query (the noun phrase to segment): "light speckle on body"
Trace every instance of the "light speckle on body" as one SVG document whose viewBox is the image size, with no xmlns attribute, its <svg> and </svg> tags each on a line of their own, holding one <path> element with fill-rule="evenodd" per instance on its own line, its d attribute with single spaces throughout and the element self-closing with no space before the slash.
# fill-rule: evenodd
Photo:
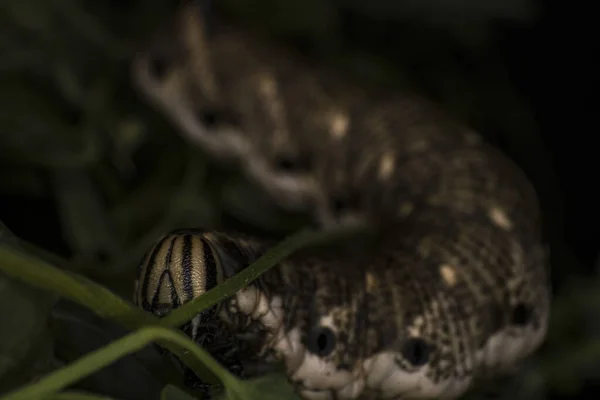
<svg viewBox="0 0 600 400">
<path fill-rule="evenodd" d="M 439 271 L 444 283 L 449 287 L 452 287 L 456 285 L 458 281 L 458 275 L 455 267 L 447 264 L 443 264 L 439 267 Z"/>
<path fill-rule="evenodd" d="M 395 157 L 394 153 L 390 152 L 385 152 L 380 159 L 378 175 L 381 181 L 386 181 L 391 178 L 395 168 Z"/>
<path fill-rule="evenodd" d="M 377 280 L 373 274 L 369 272 L 365 273 L 366 290 L 369 294 L 370 293 L 374 291 L 377 286 L 378 281 Z"/>
<path fill-rule="evenodd" d="M 332 114 L 329 120 L 329 131 L 332 137 L 337 140 L 341 139 L 346 136 L 349 126 L 350 122 L 349 118 L 347 114 L 342 112 L 337 112 Z"/>
<path fill-rule="evenodd" d="M 266 96 L 274 96 L 276 92 L 276 84 L 274 80 L 271 76 L 267 75 L 263 75 L 259 81 L 260 89 L 261 93 Z"/>
<path fill-rule="evenodd" d="M 498 207 L 493 207 L 489 209 L 488 214 L 493 223 L 497 226 L 501 227 L 502 229 L 509 230 L 512 228 L 512 222 L 509 218 L 504 210 Z"/>
<path fill-rule="evenodd" d="M 421 337 L 423 328 L 424 328 L 425 322 L 425 318 L 422 316 L 418 316 L 413 320 L 412 324 L 407 325 L 406 330 L 409 336 L 412 337 Z"/>
<path fill-rule="evenodd" d="M 258 79 L 259 91 L 265 99 L 264 104 L 268 105 L 268 109 L 267 111 L 274 124 L 275 135 L 273 141 L 280 141 L 284 143 L 288 140 L 287 135 L 288 131 L 286 125 L 286 120 L 284 107 L 279 97 L 277 83 L 271 75 L 266 73 Z"/>
</svg>

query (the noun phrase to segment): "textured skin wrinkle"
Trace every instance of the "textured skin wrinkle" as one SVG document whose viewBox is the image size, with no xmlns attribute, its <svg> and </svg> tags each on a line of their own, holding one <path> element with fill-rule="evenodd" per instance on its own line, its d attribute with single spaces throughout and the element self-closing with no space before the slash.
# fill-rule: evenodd
<svg viewBox="0 0 600 400">
<path fill-rule="evenodd" d="M 455 399 L 482 380 L 508 372 L 538 348 L 546 336 L 550 294 L 545 245 L 541 237 L 541 217 L 535 191 L 516 165 L 476 134 L 426 100 L 412 95 L 356 85 L 340 76 L 310 64 L 297 55 L 215 18 L 209 35 L 203 28 L 201 10 L 191 5 L 182 9 L 174 23 L 138 54 L 134 62 L 134 79 L 141 92 L 180 129 L 181 134 L 218 160 L 233 162 L 283 210 L 309 209 L 320 229 L 361 224 L 379 227 L 381 239 L 359 251 L 310 252 L 294 255 L 218 306 L 219 322 L 227 327 L 223 337 L 236 338 L 235 346 L 226 344 L 244 365 L 243 376 L 259 374 L 272 362 L 283 361 L 290 380 L 305 399 L 397 399 L 430 398 Z M 244 235 L 197 231 L 185 256 L 165 263 L 161 241 L 142 263 L 136 289 L 136 303 L 150 312 L 162 313 L 191 299 L 180 290 L 191 277 L 193 298 L 252 263 L 270 244 Z M 336 340 L 332 350 L 319 354 L 311 349 L 316 338 L 309 336 L 326 328 Z M 156 285 L 160 276 L 168 271 L 169 284 Z M 201 334 L 202 325 L 193 321 L 194 332 Z M 163 59 L 156 75 L 155 59 Z M 186 270 L 180 267 L 189 256 Z"/>
</svg>

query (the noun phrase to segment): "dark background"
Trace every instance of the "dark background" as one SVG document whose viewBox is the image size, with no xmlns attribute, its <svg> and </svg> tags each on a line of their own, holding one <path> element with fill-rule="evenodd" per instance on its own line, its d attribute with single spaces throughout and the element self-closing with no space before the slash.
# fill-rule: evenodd
<svg viewBox="0 0 600 400">
<path fill-rule="evenodd" d="M 547 343 L 521 375 L 528 390 L 512 392 L 516 397 L 569 398 L 594 396 L 600 369 L 600 300 L 597 261 L 600 230 L 600 197 L 595 190 L 599 168 L 595 139 L 598 129 L 592 102 L 597 89 L 597 30 L 590 7 L 584 2 L 467 1 L 309 0 L 298 2 L 283 0 L 223 0 L 217 8 L 242 24 L 298 49 L 327 65 L 358 80 L 421 91 L 464 119 L 516 160 L 535 183 L 545 212 L 547 234 L 552 245 L 552 272 L 555 295 L 554 315 Z M 162 25 L 178 5 L 168 1 L 4 0 L 0 4 L 0 221 L 34 253 L 55 261 L 102 283 L 130 299 L 136 265 L 146 248 L 162 233 L 171 228 L 191 225 L 212 228 L 240 225 L 279 233 L 289 231 L 292 224 L 267 215 L 239 211 L 240 176 L 212 165 L 197 151 L 189 148 L 163 118 L 139 98 L 130 85 L 129 59 L 142 39 Z M 0 342 L 10 343 L 8 326 L 37 328 L 13 362 L 0 365 L 0 391 L 67 362 L 123 334 L 123 330 L 63 301 L 51 310 L 16 319 L 18 305 L 3 300 L 0 276 Z M 152 398 L 158 389 L 146 383 L 137 386 L 131 382 L 147 382 L 148 369 L 132 357 L 121 367 L 83 382 L 83 388 L 125 399 Z M 14 345 L 0 345 L 0 356 L 9 354 Z"/>
</svg>

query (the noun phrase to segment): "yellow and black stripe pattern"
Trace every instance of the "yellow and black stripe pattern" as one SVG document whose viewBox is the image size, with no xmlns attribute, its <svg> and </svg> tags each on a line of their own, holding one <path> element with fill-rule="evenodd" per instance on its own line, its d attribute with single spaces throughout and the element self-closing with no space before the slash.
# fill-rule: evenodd
<svg viewBox="0 0 600 400">
<path fill-rule="evenodd" d="M 207 292 L 257 259 L 264 249 L 255 242 L 242 235 L 238 236 L 187 228 L 171 231 L 155 243 L 145 255 L 139 267 L 134 293 L 134 304 L 158 317 L 162 317 L 174 309 Z"/>
<path fill-rule="evenodd" d="M 224 280 L 224 271 L 220 263 L 220 259 L 215 253 L 215 248 L 217 237 L 214 233 L 207 233 L 190 229 L 172 231 L 160 239 L 145 256 L 139 268 L 134 299 L 135 304 L 159 317 L 163 316 L 173 309 L 178 307 L 208 291 Z"/>
</svg>

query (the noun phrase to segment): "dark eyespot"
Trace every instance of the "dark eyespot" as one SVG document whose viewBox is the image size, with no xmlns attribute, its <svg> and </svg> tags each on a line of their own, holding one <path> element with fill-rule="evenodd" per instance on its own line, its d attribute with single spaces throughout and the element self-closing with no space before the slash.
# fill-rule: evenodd
<svg viewBox="0 0 600 400">
<path fill-rule="evenodd" d="M 430 355 L 431 351 L 430 347 L 423 339 L 419 338 L 409 338 L 404 344 L 401 351 L 402 354 L 405 359 L 414 366 L 421 366 L 428 362 Z"/>
<path fill-rule="evenodd" d="M 340 194 L 332 196 L 331 207 L 333 214 L 338 216 L 352 209 L 358 208 L 359 204 L 359 196 L 355 194 L 345 193 L 347 194 Z"/>
<path fill-rule="evenodd" d="M 149 72 L 154 79 L 158 80 L 162 80 L 166 74 L 170 66 L 169 57 L 163 52 L 154 52 L 149 55 L 148 66 Z"/>
<path fill-rule="evenodd" d="M 330 328 L 326 327 L 319 327 L 313 331 L 309 334 L 307 346 L 309 351 L 312 353 L 322 357 L 328 356 L 334 350 L 336 343 L 336 338 L 334 332 Z"/>
<path fill-rule="evenodd" d="M 218 119 L 219 119 L 216 111 L 214 110 L 202 110 L 199 114 L 199 118 L 203 125 L 210 127 L 213 126 L 217 125 Z"/>
<path fill-rule="evenodd" d="M 234 113 L 223 108 L 215 107 L 202 107 L 197 113 L 197 117 L 199 120 L 205 127 L 210 128 L 225 125 L 235 126 L 239 125 L 239 117 Z"/>
<path fill-rule="evenodd" d="M 308 153 L 303 153 L 300 152 L 296 153 L 291 153 L 281 154 L 276 157 L 275 163 L 275 167 L 279 170 L 283 172 L 307 172 L 311 169 L 312 163 L 312 159 Z"/>
<path fill-rule="evenodd" d="M 532 309 L 523 303 L 518 303 L 513 310 L 512 319 L 512 323 L 515 325 L 522 326 L 528 323 L 531 318 L 533 313 Z"/>
<path fill-rule="evenodd" d="M 346 199 L 339 197 L 333 199 L 332 203 L 332 207 L 335 213 L 338 214 L 342 212 L 346 209 L 348 208 L 348 203 Z"/>
</svg>

